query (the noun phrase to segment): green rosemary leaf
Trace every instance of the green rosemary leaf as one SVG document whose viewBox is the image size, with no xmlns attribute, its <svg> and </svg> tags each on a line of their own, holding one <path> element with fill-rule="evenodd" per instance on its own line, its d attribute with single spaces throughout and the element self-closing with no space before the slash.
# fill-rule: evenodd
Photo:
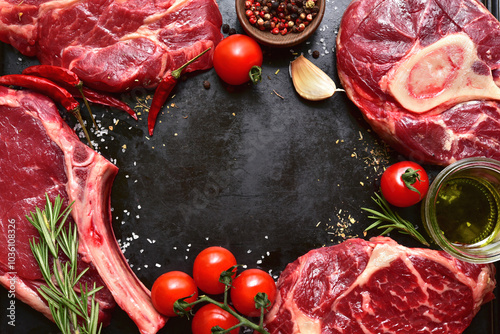
<svg viewBox="0 0 500 334">
<path fill-rule="evenodd" d="M 74 315 L 79 317 L 86 318 L 88 315 L 85 309 L 83 313 L 81 310 L 80 310 L 75 302 L 68 299 L 64 297 L 62 297 L 59 301 L 61 305 L 68 309 L 68 311 L 70 311 L 74 313 Z"/>
<path fill-rule="evenodd" d="M 102 324 L 99 324 L 98 319 L 99 315 L 98 311 L 95 311 L 93 314 L 91 322 L 89 328 L 89 333 L 95 333 L 100 334 L 102 329 Z M 93 305 L 97 305 L 97 301 L 96 303 L 94 300 Z M 94 310 L 98 310 L 98 308 L 94 306 Z"/>
<path fill-rule="evenodd" d="M 57 305 L 56 303 L 50 302 L 49 303 L 49 308 L 54 319 L 54 321 L 63 334 L 71 333 L 70 328 L 65 320 L 65 315 Z"/>
<path fill-rule="evenodd" d="M 388 228 L 381 233 L 381 235 L 386 235 L 393 231 L 394 228 L 390 227 L 392 228 Z"/>
<path fill-rule="evenodd" d="M 27 219 L 39 232 L 40 228 L 38 222 L 34 213 L 30 213 L 31 217 L 27 215 L 26 216 Z"/>
<path fill-rule="evenodd" d="M 52 233 L 49 231 L 50 227 L 49 222 L 45 214 L 38 208 L 36 208 L 36 218 L 38 221 L 38 226 L 40 227 L 39 232 L 41 237 L 45 242 L 45 243 L 53 257 L 56 258 L 58 257 L 58 246 L 55 242 L 55 238 L 54 238 Z"/>
<path fill-rule="evenodd" d="M 44 272 L 45 267 L 44 264 L 45 264 L 43 250 L 46 249 L 40 243 L 36 244 L 34 240 L 30 240 L 30 247 L 35 258 L 38 263 L 44 277 L 45 277 Z M 51 276 L 46 276 L 49 277 Z"/>
<path fill-rule="evenodd" d="M 52 204 L 49 197 L 47 193 L 45 195 L 46 202 L 45 206 L 45 210 L 48 216 L 50 222 L 54 220 L 54 212 Z M 55 199 L 56 206 L 59 201 L 60 197 L 58 196 L 59 197 Z"/>
<path fill-rule="evenodd" d="M 60 300 L 61 296 L 56 293 L 51 289 L 46 286 L 42 285 L 38 291 L 43 298 L 46 299 L 49 304 L 52 303 L 55 305 L 58 305 L 58 301 Z"/>
<path fill-rule="evenodd" d="M 63 284 L 62 279 L 62 275 L 61 271 L 62 269 L 59 263 L 59 259 L 55 259 L 57 260 L 53 261 L 53 269 L 52 267 L 53 277 L 55 278 L 57 286 L 58 286 L 61 291 L 63 296 L 65 295 L 66 290 L 66 286 Z"/>
<path fill-rule="evenodd" d="M 78 274 L 78 233 L 77 226 L 67 220 L 71 211 L 71 204 L 61 213 L 63 202 L 58 195 L 52 203 L 46 193 L 46 204 L 43 211 L 38 208 L 25 217 L 37 229 L 40 235 L 38 242 L 34 239 L 29 242 L 34 256 L 38 263 L 46 284 L 39 287 L 39 294 L 47 301 L 53 317 L 56 324 L 63 334 L 85 333 L 90 334 L 100 333 L 100 327 L 98 323 L 99 305 L 95 300 L 95 294 L 103 287 L 94 287 L 90 290 L 83 288 L 80 280 L 89 268 Z M 68 257 L 68 261 L 60 261 L 59 256 L 59 249 Z M 79 286 L 80 290 L 75 289 Z"/>
<path fill-rule="evenodd" d="M 365 231 L 375 228 L 380 229 L 385 229 L 380 235 L 386 235 L 394 230 L 398 230 L 401 233 L 409 235 L 423 244 L 429 247 L 429 244 L 426 240 L 416 229 L 410 222 L 402 218 L 399 214 L 394 212 L 384 197 L 375 192 L 375 197 L 371 198 L 380 208 L 381 212 L 370 208 L 362 208 L 362 210 L 369 212 L 371 215 L 367 218 L 376 219 L 376 221 L 366 228 Z M 387 224 L 382 225 L 383 223 Z"/>
<path fill-rule="evenodd" d="M 78 283 L 81 278 L 89 269 L 90 268 L 85 268 L 85 269 L 81 271 L 79 275 L 75 278 L 74 282 L 74 286 L 73 287 Z"/>
<path fill-rule="evenodd" d="M 393 224 L 388 224 L 384 225 L 381 225 L 376 228 L 379 229 L 386 229 L 390 228 L 391 229 L 398 228 L 398 226 Z"/>
<path fill-rule="evenodd" d="M 65 277 L 65 283 L 64 281 L 66 291 L 65 292 L 65 299 L 64 297 L 65 306 L 73 312 L 76 320 L 76 316 L 84 318 L 88 317 L 87 307 L 87 303 L 85 302 L 83 307 L 79 297 L 76 292 L 73 288 L 73 283 L 69 281 L 69 277 L 67 274 Z M 83 297 L 84 292 L 80 291 L 80 293 Z"/>
<path fill-rule="evenodd" d="M 96 307 L 97 303 L 95 300 L 95 293 L 101 289 L 103 287 L 96 287 L 96 286 L 95 282 L 93 285 L 93 289 L 89 292 L 92 296 L 91 301 L 91 306 L 92 311 L 90 315 L 88 326 L 88 333 L 100 333 L 101 331 L 101 327 L 100 325 L 98 329 L 99 322 L 98 324 L 99 311 L 98 307 Z"/>
<path fill-rule="evenodd" d="M 372 214 L 373 214 L 373 216 L 369 216 L 369 218 L 377 219 L 390 220 L 391 218 L 389 215 L 381 213 L 371 209 L 367 208 L 363 208 L 363 210 L 364 210 Z"/>
<path fill-rule="evenodd" d="M 382 223 L 382 219 L 381 221 L 380 219 L 376 221 L 365 229 L 365 231 L 367 231 L 376 227 L 381 223 Z M 376 217 L 370 216 L 369 217 L 369 218 L 373 218 L 376 219 Z"/>
<path fill-rule="evenodd" d="M 44 243 L 41 241 L 38 245 L 30 241 L 30 244 L 36 260 L 38 263 L 43 276 L 46 282 L 52 286 L 54 285 L 51 279 L 52 274 L 51 274 L 49 262 L 48 249 L 47 247 L 44 247 Z"/>
<path fill-rule="evenodd" d="M 101 286 L 99 287 L 95 287 L 91 290 L 88 293 L 89 296 L 94 295 L 104 287 Z"/>
</svg>

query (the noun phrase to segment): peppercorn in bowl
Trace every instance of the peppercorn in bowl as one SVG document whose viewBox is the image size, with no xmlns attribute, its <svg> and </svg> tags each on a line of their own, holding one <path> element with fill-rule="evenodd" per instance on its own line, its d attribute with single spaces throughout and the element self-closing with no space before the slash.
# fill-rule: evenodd
<svg viewBox="0 0 500 334">
<path fill-rule="evenodd" d="M 264 45 L 278 47 L 290 47 L 301 43 L 307 40 L 315 31 L 318 27 L 324 15 L 326 0 L 236 0 L 235 4 L 237 16 L 241 25 L 246 33 L 260 43 Z"/>
</svg>

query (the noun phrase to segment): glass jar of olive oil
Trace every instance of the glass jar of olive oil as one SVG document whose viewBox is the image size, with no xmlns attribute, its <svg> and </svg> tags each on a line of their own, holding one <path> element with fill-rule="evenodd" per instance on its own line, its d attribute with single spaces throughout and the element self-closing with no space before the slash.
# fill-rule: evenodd
<svg viewBox="0 0 500 334">
<path fill-rule="evenodd" d="M 422 205 L 422 218 L 424 225 L 434 242 L 451 255 L 468 262 L 479 263 L 488 263 L 500 260 L 500 162 L 492 159 L 482 158 L 467 158 L 451 164 L 441 171 L 432 183 Z"/>
</svg>

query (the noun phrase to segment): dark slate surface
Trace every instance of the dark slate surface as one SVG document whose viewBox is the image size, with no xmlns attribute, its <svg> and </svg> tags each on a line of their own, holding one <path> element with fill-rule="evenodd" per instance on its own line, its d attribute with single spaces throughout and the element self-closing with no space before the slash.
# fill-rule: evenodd
<svg viewBox="0 0 500 334">
<path fill-rule="evenodd" d="M 404 158 L 385 146 L 369 128 L 356 108 L 341 92 L 322 102 L 307 102 L 295 93 L 288 71 L 288 63 L 302 53 L 339 83 L 335 65 L 335 39 L 341 16 L 348 0 L 328 0 L 324 19 L 317 32 L 306 42 L 290 49 L 264 48 L 263 81 L 257 85 L 229 86 L 220 81 L 213 70 L 186 75 L 179 82 L 158 120 L 153 138 L 147 135 L 147 116 L 140 104 L 149 103 L 152 92 L 139 89 L 121 97 L 141 113 L 137 122 L 119 111 L 93 106 L 102 134 L 90 133 L 101 153 L 120 168 L 112 191 L 113 227 L 132 268 L 146 286 L 151 287 L 156 277 L 169 270 L 182 270 L 189 273 L 196 254 L 207 246 L 222 245 L 235 254 L 239 263 L 269 271 L 277 277 L 287 264 L 312 248 L 336 244 L 351 236 L 368 238 L 377 232 L 363 234 L 364 228 L 370 223 L 361 207 L 375 207 L 370 198 L 377 189 L 383 168 Z M 5 316 L 0 321 L 0 333 L 58 333 L 57 328 L 48 320 L 22 303 L 16 302 L 16 328 L 7 326 Z M 490 333 L 498 334 L 498 301 L 483 307 L 465 334 Z M 23 56 L 9 46 L 1 44 L 0 71 L 4 74 L 17 73 L 38 61 Z M 111 325 L 103 330 L 104 334 L 125 334 L 138 332 L 134 323 L 117 307 Z M 231 0 L 221 0 L 219 4 L 225 23 L 241 32 Z M 190 332 L 188 320 L 172 318 L 159 333 L 184 334 Z M 420 226 L 419 207 L 398 211 Z M 394 232 L 392 237 L 406 246 L 419 246 L 415 241 Z M 0 288 L 0 315 L 8 306 L 7 290 Z M 433 166 L 425 166 L 432 178 L 441 168 Z M 317 60 L 310 55 L 315 49 L 322 54 Z M 211 82 L 211 89 L 203 89 L 203 80 Z"/>
</svg>

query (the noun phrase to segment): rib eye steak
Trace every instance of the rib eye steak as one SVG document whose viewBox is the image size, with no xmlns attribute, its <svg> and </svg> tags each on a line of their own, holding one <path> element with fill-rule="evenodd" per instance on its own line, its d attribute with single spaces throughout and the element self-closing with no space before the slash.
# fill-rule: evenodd
<svg viewBox="0 0 500 334">
<path fill-rule="evenodd" d="M 495 285 L 495 268 L 494 264 L 482 265 L 467 263 L 454 258 L 442 251 L 405 247 L 386 237 L 376 237 L 369 240 L 349 239 L 338 245 L 312 250 L 287 266 L 278 279 L 278 292 L 276 301 L 266 318 L 266 328 L 272 334 L 324 333 L 335 334 L 426 333 L 455 334 L 462 333 L 483 304 L 494 298 L 493 292 Z"/>
<path fill-rule="evenodd" d="M 59 194 L 66 204 L 72 203 L 71 217 L 78 226 L 79 240 L 79 268 L 91 268 L 83 280 L 104 287 L 97 296 L 100 306 L 102 322 L 107 322 L 115 302 L 129 315 L 143 334 L 154 334 L 165 324 L 165 318 L 156 311 L 151 303 L 150 292 L 137 278 L 127 263 L 115 239 L 111 223 L 110 196 L 113 180 L 119 169 L 80 141 L 74 132 L 62 119 L 54 102 L 45 96 L 26 90 L 14 90 L 0 85 L 0 171 L 0 244 L 7 245 L 11 241 L 9 235 L 15 235 L 15 244 L 11 252 L 8 247 L 0 247 L 0 283 L 9 289 L 11 282 L 15 282 L 16 297 L 51 318 L 49 307 L 36 290 L 44 281 L 30 248 L 29 241 L 37 237 L 38 233 L 25 217 L 37 207 L 45 208 L 45 193 L 53 200 Z"/>
</svg>

